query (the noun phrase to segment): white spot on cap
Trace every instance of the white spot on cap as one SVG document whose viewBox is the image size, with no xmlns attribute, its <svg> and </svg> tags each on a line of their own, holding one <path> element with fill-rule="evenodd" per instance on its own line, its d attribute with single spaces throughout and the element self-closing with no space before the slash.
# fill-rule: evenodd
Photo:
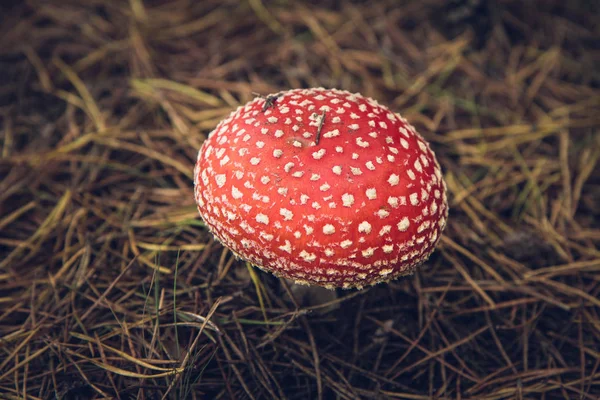
<svg viewBox="0 0 600 400">
<path fill-rule="evenodd" d="M 389 205 L 395 208 L 397 208 L 399 205 L 399 201 L 398 197 L 389 196 L 387 201 Z"/>
<path fill-rule="evenodd" d="M 357 124 L 352 124 L 347 127 L 351 130 L 357 130 L 359 129 L 359 125 Z"/>
<path fill-rule="evenodd" d="M 280 158 L 283 154 L 283 151 L 280 149 L 275 149 L 273 152 L 273 156 L 276 158 Z"/>
<path fill-rule="evenodd" d="M 298 255 L 302 258 L 307 262 L 311 262 L 315 260 L 316 259 L 316 255 L 313 253 L 308 253 L 308 252 L 304 250 Z"/>
<path fill-rule="evenodd" d="M 360 168 L 356 167 L 350 167 L 351 171 L 353 175 L 362 175 L 362 170 Z"/>
<path fill-rule="evenodd" d="M 413 193 L 409 195 L 411 205 L 415 206 L 419 204 L 418 193 Z"/>
<path fill-rule="evenodd" d="M 275 137 L 280 138 L 283 136 L 284 136 L 284 132 L 281 130 L 276 130 L 275 135 Z"/>
<path fill-rule="evenodd" d="M 277 190 L 278 194 L 282 195 L 286 195 L 288 191 L 288 188 L 284 187 L 279 187 Z"/>
<path fill-rule="evenodd" d="M 260 180 L 261 180 L 261 183 L 266 184 L 268 184 L 270 182 L 270 178 L 269 177 L 265 175 L 266 176 L 262 176 Z"/>
<path fill-rule="evenodd" d="M 387 210 L 383 209 L 379 209 L 377 212 L 377 215 L 381 218 L 385 218 L 389 216 L 390 214 Z"/>
<path fill-rule="evenodd" d="M 238 189 L 234 186 L 232 186 L 232 192 L 231 190 L 232 196 L 233 198 L 237 200 L 243 197 L 243 193 Z"/>
<path fill-rule="evenodd" d="M 321 159 L 324 155 L 325 155 L 326 151 L 325 149 L 320 149 L 319 151 L 315 152 L 312 153 L 313 158 L 317 160 Z"/>
<path fill-rule="evenodd" d="M 415 174 L 414 173 L 411 169 L 408 169 L 407 172 L 407 174 L 411 180 L 415 180 L 416 178 Z"/>
<path fill-rule="evenodd" d="M 408 217 L 404 217 L 397 225 L 397 226 L 400 231 L 404 232 L 409 228 L 410 224 Z"/>
<path fill-rule="evenodd" d="M 209 180 L 207 172 L 207 169 L 203 169 L 201 173 L 201 177 L 204 184 L 204 185 L 208 185 L 209 184 Z M 196 165 L 195 169 L 199 168 L 198 167 L 198 165 Z M 209 169 L 212 171 L 212 168 Z"/>
<path fill-rule="evenodd" d="M 293 218 L 293 214 L 292 211 L 289 210 L 284 208 L 281 208 L 280 211 L 280 215 L 284 217 L 284 221 L 287 221 L 292 219 Z"/>
<path fill-rule="evenodd" d="M 430 221 L 428 220 L 426 221 L 424 221 L 417 229 L 417 233 L 421 233 L 425 230 L 429 228 L 430 224 Z"/>
<path fill-rule="evenodd" d="M 325 138 L 332 138 L 340 135 L 340 133 L 338 129 L 335 129 L 324 133 L 323 136 Z"/>
<path fill-rule="evenodd" d="M 268 241 L 272 241 L 274 237 L 274 235 L 265 233 L 266 232 L 260 232 L 260 237 L 263 238 Z"/>
<path fill-rule="evenodd" d="M 414 165 L 415 169 L 419 172 L 422 172 L 422 166 L 419 160 L 417 159 L 414 163 Z"/>
<path fill-rule="evenodd" d="M 261 160 L 261 159 L 257 157 L 253 157 L 252 159 L 251 157 L 250 163 L 255 166 L 259 164 Z"/>
<path fill-rule="evenodd" d="M 393 245 L 385 245 L 383 246 L 382 247 L 383 251 L 388 254 L 392 252 L 393 250 Z"/>
<path fill-rule="evenodd" d="M 367 169 L 371 170 L 375 170 L 376 168 L 373 162 L 372 161 L 368 161 L 365 165 L 366 165 Z"/>
<path fill-rule="evenodd" d="M 366 258 L 373 256 L 374 252 L 377 249 L 375 248 L 370 247 L 365 250 L 362 251 L 362 256 Z"/>
<path fill-rule="evenodd" d="M 304 175 L 304 171 L 297 171 L 292 174 L 293 177 L 300 178 Z"/>
<path fill-rule="evenodd" d="M 351 246 L 353 242 L 350 240 L 345 240 L 341 242 L 340 245 L 341 248 L 345 249 Z"/>
<path fill-rule="evenodd" d="M 223 156 L 223 160 L 222 158 L 219 163 L 221 167 L 222 166 L 223 166 L 227 164 L 230 160 L 231 159 L 227 156 L 225 156 L 224 158 Z"/>
<path fill-rule="evenodd" d="M 361 147 L 364 148 L 366 148 L 370 146 L 369 142 L 363 140 L 362 137 L 358 137 L 356 140 L 356 144 Z"/>
<path fill-rule="evenodd" d="M 226 181 L 226 175 L 224 174 L 218 174 L 220 175 L 216 175 L 215 180 L 218 187 L 222 187 L 225 185 Z"/>
<path fill-rule="evenodd" d="M 269 220 L 268 216 L 265 215 L 261 213 L 259 213 L 258 215 L 257 213 L 256 220 L 258 222 L 267 225 L 269 224 Z"/>
<path fill-rule="evenodd" d="M 293 162 L 289 162 L 284 165 L 284 171 L 287 173 L 289 173 L 291 169 L 292 168 L 293 168 L 295 164 Z"/>
<path fill-rule="evenodd" d="M 239 226 L 243 229 L 248 233 L 253 234 L 255 233 L 255 229 L 250 226 L 249 226 L 247 222 L 243 220 L 243 221 L 240 222 Z"/>
<path fill-rule="evenodd" d="M 335 233 L 335 228 L 334 226 L 330 224 L 327 224 L 323 226 L 323 233 L 327 235 L 331 235 L 331 234 Z"/>
<path fill-rule="evenodd" d="M 361 233 L 367 233 L 367 234 L 371 232 L 372 228 L 370 223 L 366 221 L 364 221 L 360 223 L 358 227 L 358 231 Z"/>
<path fill-rule="evenodd" d="M 342 195 L 343 206 L 347 207 L 351 207 L 354 203 L 354 196 L 351 194 L 346 193 Z"/>
<path fill-rule="evenodd" d="M 291 251 L 292 249 L 290 241 L 286 240 L 285 239 L 285 244 L 281 246 L 279 246 L 279 249 L 288 253 L 291 254 Z"/>
<path fill-rule="evenodd" d="M 438 232 L 437 229 L 433 231 L 430 236 L 429 240 L 431 243 L 435 242 L 438 236 Z"/>
<path fill-rule="evenodd" d="M 392 186 L 394 186 L 398 185 L 400 180 L 398 175 L 394 174 L 391 174 L 389 177 L 387 182 Z"/>
<path fill-rule="evenodd" d="M 332 168 L 333 173 L 337 175 L 341 175 L 342 170 L 341 166 L 337 165 Z"/>
<path fill-rule="evenodd" d="M 272 117 L 270 117 L 266 120 L 270 123 L 276 123 L 278 122 L 278 118 L 276 117 L 270 116 Z"/>
<path fill-rule="evenodd" d="M 366 190 L 366 195 L 368 199 L 373 200 L 377 198 L 376 188 L 370 188 Z"/>
<path fill-rule="evenodd" d="M 379 236 L 383 236 L 387 234 L 392 231 L 391 230 L 392 226 L 390 225 L 384 225 L 379 232 Z"/>
<path fill-rule="evenodd" d="M 330 189 L 330 185 L 326 183 L 322 185 L 321 184 L 320 189 L 322 191 L 326 191 Z"/>
<path fill-rule="evenodd" d="M 408 149 L 409 147 L 409 143 L 403 138 L 401 138 L 400 141 L 400 143 L 404 149 Z"/>
</svg>

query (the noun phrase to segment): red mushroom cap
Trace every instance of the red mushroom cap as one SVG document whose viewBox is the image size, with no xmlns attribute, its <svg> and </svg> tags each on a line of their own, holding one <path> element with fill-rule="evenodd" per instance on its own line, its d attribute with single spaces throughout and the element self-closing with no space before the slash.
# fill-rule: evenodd
<svg viewBox="0 0 600 400">
<path fill-rule="evenodd" d="M 240 107 L 218 125 L 200 149 L 195 170 L 195 196 L 199 211 L 211 232 L 238 256 L 267 271 L 299 282 L 324 286 L 350 288 L 386 281 L 411 272 L 432 253 L 446 224 L 448 210 L 445 185 L 438 162 L 428 144 L 406 120 L 370 98 L 340 90 L 317 88 L 285 91 L 265 98 L 258 98 Z"/>
</svg>

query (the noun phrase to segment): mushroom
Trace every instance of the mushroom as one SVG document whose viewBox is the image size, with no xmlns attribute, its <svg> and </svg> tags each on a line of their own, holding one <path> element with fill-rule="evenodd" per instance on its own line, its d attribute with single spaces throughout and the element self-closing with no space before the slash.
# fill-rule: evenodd
<svg viewBox="0 0 600 400">
<path fill-rule="evenodd" d="M 241 258 L 262 269 L 303 284 L 312 284 L 331 288 L 356 288 L 387 281 L 412 272 L 431 255 L 445 227 L 448 213 L 445 183 L 438 163 L 429 145 L 405 119 L 370 98 L 337 89 L 314 88 L 289 90 L 265 97 L 258 97 L 233 112 L 213 130 L 200 149 L 194 173 L 195 197 L 200 215 L 216 238 Z"/>
</svg>

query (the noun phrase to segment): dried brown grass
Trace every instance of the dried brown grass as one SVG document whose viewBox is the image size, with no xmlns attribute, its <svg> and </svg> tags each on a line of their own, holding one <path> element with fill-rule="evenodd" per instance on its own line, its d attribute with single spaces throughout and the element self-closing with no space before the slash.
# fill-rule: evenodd
<svg viewBox="0 0 600 400">
<path fill-rule="evenodd" d="M 465 30 L 440 8 L 443 1 L 313 2 L 269 1 L 54 1 L 34 0 L 4 10 L 0 39 L 0 392 L 4 398 L 52 399 L 114 398 L 299 399 L 325 398 L 596 399 L 600 397 L 600 173 L 600 66 L 598 11 L 593 2 L 499 1 L 493 11 L 494 30 Z M 246 268 L 207 234 L 193 204 L 191 173 L 197 150 L 210 130 L 233 108 L 260 93 L 310 86 L 338 87 L 371 96 L 399 111 L 431 142 L 443 166 L 451 197 L 450 223 L 438 251 L 416 275 L 362 291 L 344 291 L 332 302 L 314 305 L 285 300 L 290 288 L 268 274 Z"/>
</svg>

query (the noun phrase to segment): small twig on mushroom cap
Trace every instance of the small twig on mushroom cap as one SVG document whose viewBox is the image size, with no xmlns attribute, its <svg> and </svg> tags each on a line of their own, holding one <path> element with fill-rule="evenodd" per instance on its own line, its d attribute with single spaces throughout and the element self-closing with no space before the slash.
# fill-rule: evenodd
<svg viewBox="0 0 600 400">
<path fill-rule="evenodd" d="M 281 93 L 280 93 L 273 95 L 268 95 L 266 96 L 256 92 L 250 92 L 254 95 L 260 98 L 265 99 L 265 102 L 261 111 L 262 112 L 264 113 L 267 109 L 272 107 L 274 106 L 277 99 L 277 98 L 281 96 Z"/>
<path fill-rule="evenodd" d="M 319 121 L 315 143 L 316 141 L 316 145 L 318 145 L 320 141 L 321 131 L 325 120 L 325 116 L 326 116 L 325 110 L 322 111 L 321 117 Z"/>
</svg>

